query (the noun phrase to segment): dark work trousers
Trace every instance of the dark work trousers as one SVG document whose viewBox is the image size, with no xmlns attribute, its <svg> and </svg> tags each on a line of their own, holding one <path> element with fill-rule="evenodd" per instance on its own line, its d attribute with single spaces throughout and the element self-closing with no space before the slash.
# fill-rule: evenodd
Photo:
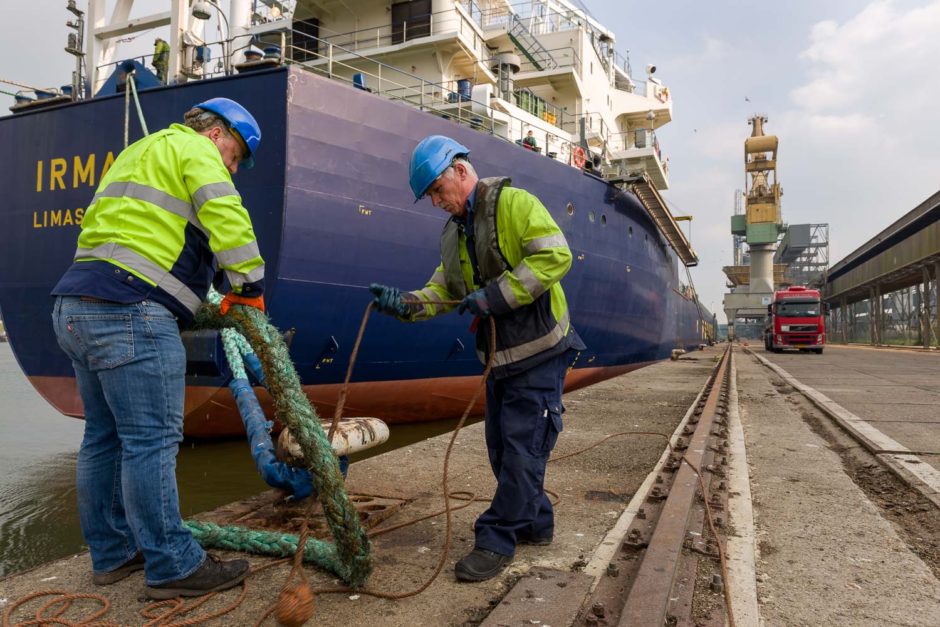
<svg viewBox="0 0 940 627">
<path fill-rule="evenodd" d="M 475 522 L 475 547 L 506 555 L 514 555 L 517 541 L 550 538 L 554 531 L 553 508 L 543 488 L 547 460 L 562 429 L 562 407 L 561 398 L 566 371 L 577 351 L 569 350 L 518 375 L 497 380 L 489 376 L 486 388 L 485 434 L 491 468 L 497 480 L 497 488 L 490 506 Z"/>
</svg>

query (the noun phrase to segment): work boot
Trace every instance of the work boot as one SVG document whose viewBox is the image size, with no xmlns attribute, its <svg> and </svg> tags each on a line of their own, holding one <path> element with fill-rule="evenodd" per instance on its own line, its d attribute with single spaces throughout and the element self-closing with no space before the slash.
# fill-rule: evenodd
<svg viewBox="0 0 940 627">
<path fill-rule="evenodd" d="M 188 597 L 202 596 L 209 593 L 228 589 L 243 581 L 249 572 L 249 564 L 247 560 L 240 559 L 224 561 L 211 554 L 207 554 L 206 558 L 200 567 L 189 576 L 183 579 L 146 587 L 146 593 L 149 598 L 159 600 L 176 598 L 181 596 Z"/>
<path fill-rule="evenodd" d="M 517 544 L 540 546 L 549 546 L 553 541 L 553 536 L 537 537 L 530 537 L 521 535 L 517 535 Z"/>
<path fill-rule="evenodd" d="M 138 551 L 135 555 L 123 564 L 111 571 L 103 573 L 93 573 L 93 583 L 100 586 L 109 585 L 115 583 L 124 579 L 134 572 L 144 569 L 145 561 L 142 552 Z"/>
<path fill-rule="evenodd" d="M 472 552 L 457 562 L 455 566 L 456 580 L 463 582 L 477 582 L 487 580 L 497 575 L 512 561 L 513 557 L 494 552 L 486 549 L 475 548 Z"/>
</svg>

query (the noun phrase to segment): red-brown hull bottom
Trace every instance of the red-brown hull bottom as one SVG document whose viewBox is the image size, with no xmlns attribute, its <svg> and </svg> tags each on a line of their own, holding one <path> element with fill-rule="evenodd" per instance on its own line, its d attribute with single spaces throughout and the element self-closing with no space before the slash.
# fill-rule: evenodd
<svg viewBox="0 0 940 627">
<path fill-rule="evenodd" d="M 454 377 L 395 381 L 350 383 L 344 410 L 345 416 L 371 416 L 380 418 L 390 425 L 460 417 L 479 384 L 479 377 Z M 244 429 L 233 398 L 227 388 L 188 386 L 185 401 L 184 433 L 186 437 L 201 439 L 217 439 L 243 436 Z M 83 408 L 74 377 L 30 377 L 31 383 L 44 398 L 61 412 L 69 416 L 83 417 Z M 575 369 L 569 372 L 564 389 L 569 392 L 637 369 L 653 362 L 619 366 Z M 322 417 L 331 418 L 341 388 L 340 384 L 304 386 L 304 391 Z M 256 388 L 257 393 L 266 413 L 271 414 L 271 399 L 264 389 Z M 481 395 L 471 415 L 483 415 L 484 400 Z"/>
</svg>

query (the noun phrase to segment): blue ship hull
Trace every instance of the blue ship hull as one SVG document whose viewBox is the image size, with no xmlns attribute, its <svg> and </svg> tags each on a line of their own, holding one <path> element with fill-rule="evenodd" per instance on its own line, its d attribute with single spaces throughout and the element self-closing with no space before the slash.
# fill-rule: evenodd
<svg viewBox="0 0 940 627">
<path fill-rule="evenodd" d="M 502 140 L 404 105 L 298 69 L 278 69 L 143 91 L 140 100 L 150 130 L 175 122 L 195 103 L 221 95 L 240 101 L 257 116 L 265 134 L 255 169 L 240 172 L 234 179 L 253 220 L 266 266 L 267 304 L 273 323 L 282 329 L 295 329 L 290 351 L 307 393 L 321 412 L 331 415 L 372 281 L 412 289 L 422 287 L 439 261 L 438 238 L 447 215 L 426 202 L 414 204 L 407 185 L 407 160 L 417 140 L 431 133 L 448 134 L 469 147 L 480 176 L 504 175 L 541 198 L 565 233 L 576 260 L 563 283 L 571 308 L 573 322 L 588 347 L 567 379 L 570 390 L 667 358 L 674 348 L 695 349 L 702 341 L 702 310 L 680 293 L 677 260 L 636 198 L 595 177 Z M 7 233 L 0 254 L 0 309 L 17 361 L 38 391 L 65 414 L 82 415 L 70 363 L 57 346 L 51 326 L 51 288 L 71 262 L 83 212 L 108 162 L 123 148 L 124 98 L 119 94 L 0 118 L 0 185 L 6 198 L 0 210 Z M 391 423 L 446 418 L 461 414 L 482 373 L 467 318 L 453 314 L 418 324 L 404 324 L 380 315 L 371 319 L 356 363 L 346 414 L 379 416 Z M 186 432 L 193 437 L 218 437 L 238 434 L 241 428 L 214 338 L 196 338 L 189 343 L 191 366 L 188 378 Z M 135 114 L 131 115 L 131 142 L 142 135 Z"/>
</svg>

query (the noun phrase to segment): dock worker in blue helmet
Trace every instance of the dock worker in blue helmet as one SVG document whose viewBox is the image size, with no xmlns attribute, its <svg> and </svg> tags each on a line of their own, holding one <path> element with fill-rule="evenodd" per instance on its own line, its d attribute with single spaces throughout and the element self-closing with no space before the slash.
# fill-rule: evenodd
<svg viewBox="0 0 940 627">
<path fill-rule="evenodd" d="M 475 522 L 475 548 L 455 564 L 455 576 L 461 582 L 483 581 L 496 575 L 511 561 L 518 543 L 544 545 L 552 542 L 554 531 L 553 507 L 544 491 L 545 464 L 562 428 L 562 394 L 566 371 L 584 345 L 571 325 L 566 299 L 560 282 L 571 266 L 572 256 L 563 233 L 539 199 L 527 191 L 511 186 L 508 177 L 479 178 L 468 159 L 469 149 L 449 137 L 434 135 L 423 139 L 414 149 L 410 163 L 410 185 L 417 201 L 425 196 L 450 215 L 440 238 L 441 262 L 423 289 L 403 293 L 397 288 L 374 284 L 370 286 L 377 309 L 405 321 L 424 320 L 450 311 L 454 307 L 435 303 L 443 300 L 461 301 L 457 309 L 480 318 L 494 318 L 496 329 L 496 351 L 491 374 L 486 383 L 485 435 L 490 464 L 498 484 L 490 506 Z M 490 323 L 477 324 L 477 354 L 484 364 L 489 356 Z"/>
<path fill-rule="evenodd" d="M 81 527 L 91 555 L 94 584 L 112 584 L 143 568 L 148 596 L 155 599 L 196 596 L 231 587 L 245 579 L 249 566 L 246 560 L 223 561 L 206 553 L 183 525 L 179 509 L 175 469 L 179 444 L 182 439 L 186 359 L 178 327 L 188 325 L 205 298 L 218 265 L 231 286 L 222 303 L 223 314 L 235 304 L 264 310 L 264 265 L 249 216 L 231 179 L 240 167 L 251 167 L 262 137 L 258 123 L 243 106 L 223 97 L 200 102 L 184 114 L 184 124 L 173 124 L 124 148 L 102 179 L 85 212 L 73 263 L 54 288 L 53 322 L 59 345 L 72 360 L 84 409 L 84 436 L 78 456 L 76 483 Z"/>
</svg>

